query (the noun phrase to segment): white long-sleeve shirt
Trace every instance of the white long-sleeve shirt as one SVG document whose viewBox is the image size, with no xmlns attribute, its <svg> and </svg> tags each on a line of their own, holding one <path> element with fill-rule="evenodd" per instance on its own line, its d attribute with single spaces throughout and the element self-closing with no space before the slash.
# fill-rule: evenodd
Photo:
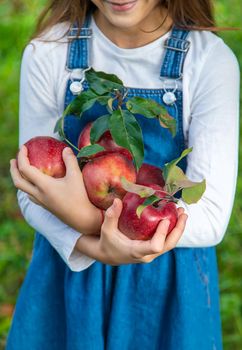
<svg viewBox="0 0 242 350">
<path fill-rule="evenodd" d="M 188 147 L 193 146 L 193 151 L 188 155 L 187 175 L 191 180 L 198 181 L 206 177 L 207 187 L 201 200 L 197 204 L 187 205 L 181 199 L 178 204 L 186 209 L 188 216 L 187 225 L 177 247 L 201 247 L 214 246 L 222 240 L 228 224 L 235 194 L 238 160 L 239 104 L 239 70 L 237 61 L 233 53 L 218 36 L 206 31 L 192 31 L 189 35 L 191 46 L 185 61 L 182 85 L 183 93 L 183 120 L 184 136 Z M 72 72 L 65 69 L 67 53 L 67 41 L 65 36 L 58 42 L 43 42 L 35 39 L 25 49 L 22 60 L 20 87 L 20 145 L 36 135 L 47 135 L 57 137 L 53 130 L 56 122 L 63 112 L 66 83 L 70 77 L 80 78 L 80 69 Z M 92 19 L 93 36 L 89 43 L 91 66 L 95 69 L 118 75 L 127 87 L 148 88 L 163 88 L 159 75 L 164 53 L 163 44 L 169 33 L 147 45 L 132 49 L 119 48 L 104 35 Z M 32 202 L 25 193 L 18 191 L 19 204 L 26 221 L 46 238 L 73 271 L 80 271 L 91 265 L 94 260 L 74 250 L 75 243 L 82 234 L 69 227 L 48 211 Z M 57 25 L 45 35 L 45 39 L 58 38 L 66 32 L 69 24 L 63 23 Z"/>
</svg>

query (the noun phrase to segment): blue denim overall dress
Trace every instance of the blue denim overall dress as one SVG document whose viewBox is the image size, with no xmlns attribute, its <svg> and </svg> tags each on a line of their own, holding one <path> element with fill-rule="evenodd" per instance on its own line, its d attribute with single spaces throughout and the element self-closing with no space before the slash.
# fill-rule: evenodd
<svg viewBox="0 0 242 350">
<path fill-rule="evenodd" d="M 9 334 L 7 350 L 218 350 L 222 350 L 216 253 L 214 248 L 177 248 L 159 257 L 149 264 L 133 264 L 114 267 L 97 262 L 82 272 L 72 272 L 65 264 L 57 253 L 43 236 L 37 233 L 34 248 L 33 257 L 18 300 L 11 330 Z M 177 122 L 177 133 L 174 139 L 167 130 L 162 128 L 157 120 L 147 119 L 141 116 L 136 117 L 143 131 L 145 150 L 145 162 L 161 166 L 180 155 L 185 146 L 182 122 L 182 91 L 178 89 L 174 92 L 177 100 L 174 105 L 166 106 L 169 113 L 175 117 Z M 189 43 L 186 39 L 190 32 L 173 28 L 171 35 L 166 42 L 166 47 L 160 73 L 162 78 L 175 80 L 181 78 L 185 58 Z M 71 69 L 88 67 L 88 42 L 91 31 L 87 28 L 82 28 L 79 38 L 69 44 L 67 67 Z M 81 117 L 67 116 L 65 123 L 65 134 L 75 145 L 80 132 L 86 123 L 107 112 L 103 107 L 96 105 Z M 129 96 L 140 96 L 153 99 L 164 105 L 163 98 L 166 91 L 162 89 L 146 89 L 128 88 Z M 74 97 L 70 90 L 70 80 L 66 89 L 65 107 Z M 70 34 L 76 34 L 74 28 Z M 88 85 L 84 80 L 84 89 Z"/>
</svg>

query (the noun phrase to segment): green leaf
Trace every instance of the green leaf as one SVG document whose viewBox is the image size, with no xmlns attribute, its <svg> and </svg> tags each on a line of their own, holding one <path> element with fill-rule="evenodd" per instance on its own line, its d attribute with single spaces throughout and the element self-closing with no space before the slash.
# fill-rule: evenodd
<svg viewBox="0 0 242 350">
<path fill-rule="evenodd" d="M 110 100 L 110 96 L 109 94 L 107 95 L 100 96 L 97 98 L 97 102 L 101 104 L 102 105 L 107 106 L 108 104 L 109 98 Z"/>
<path fill-rule="evenodd" d="M 77 156 L 77 158 L 84 157 L 88 157 L 99 152 L 104 150 L 105 149 L 101 146 L 97 144 L 92 144 L 94 145 L 90 145 L 82 148 L 81 149 L 79 152 Z"/>
<path fill-rule="evenodd" d="M 65 118 L 65 116 L 68 116 L 66 115 L 71 114 L 72 104 L 74 101 L 72 101 L 65 109 L 63 113 L 62 117 Z"/>
<path fill-rule="evenodd" d="M 55 125 L 54 132 L 55 133 L 59 133 L 61 129 L 62 131 L 63 127 L 63 118 L 64 120 L 63 115 L 62 117 L 58 119 Z"/>
<path fill-rule="evenodd" d="M 104 72 L 98 71 L 93 70 L 95 69 L 91 69 L 86 72 L 85 76 L 87 81 L 88 81 L 90 88 L 95 91 L 98 95 L 102 95 L 108 92 L 112 92 L 115 88 L 119 90 L 123 89 L 123 83 L 116 75 L 112 74 L 108 74 Z"/>
<path fill-rule="evenodd" d="M 198 203 L 196 202 L 201 198 L 204 193 L 206 189 L 206 182 L 205 178 L 202 182 L 198 182 L 198 183 L 193 182 L 193 184 L 191 187 L 185 188 L 182 191 L 182 199 L 188 204 Z"/>
<path fill-rule="evenodd" d="M 168 193 L 173 194 L 180 190 L 181 188 L 181 182 L 183 182 L 183 183 L 188 180 L 189 181 L 181 168 L 175 165 L 170 169 L 168 178 L 165 183 L 165 189 Z"/>
<path fill-rule="evenodd" d="M 64 132 L 64 116 L 63 116 L 57 120 L 54 130 L 54 133 L 58 133 L 60 137 L 60 138 L 62 141 L 66 139 Z"/>
<path fill-rule="evenodd" d="M 144 209 L 150 205 L 154 205 L 153 204 L 160 201 L 162 199 L 154 195 L 153 195 L 151 196 L 144 201 L 143 204 L 139 205 L 136 210 L 136 213 L 138 217 L 139 219 Z"/>
<path fill-rule="evenodd" d="M 185 149 L 180 156 L 180 157 L 177 158 L 168 163 L 166 163 L 163 169 L 163 176 L 165 180 L 166 184 L 168 184 L 170 183 L 169 178 L 173 176 L 172 174 L 172 170 L 180 160 L 184 158 L 188 154 L 192 151 L 192 146 L 191 148 Z"/>
<path fill-rule="evenodd" d="M 124 189 L 128 192 L 134 193 L 139 195 L 142 198 L 149 197 L 155 193 L 157 191 L 150 187 L 133 183 L 129 181 L 124 177 L 121 177 L 121 182 L 123 189 Z"/>
<path fill-rule="evenodd" d="M 160 125 L 164 128 L 168 128 L 171 133 L 173 137 L 175 136 L 177 131 L 176 128 L 176 120 L 167 113 L 164 115 L 160 115 L 159 118 Z"/>
<path fill-rule="evenodd" d="M 108 105 L 108 109 L 110 112 L 111 114 L 113 110 L 113 103 L 114 99 L 113 98 L 109 98 L 107 105 Z"/>
<path fill-rule="evenodd" d="M 196 186 L 196 185 L 202 183 L 200 182 L 195 182 L 190 180 L 185 176 L 186 178 L 184 180 L 180 180 L 179 183 L 180 187 L 184 188 L 182 189 L 189 188 Z"/>
<path fill-rule="evenodd" d="M 59 132 L 59 134 L 61 141 L 67 140 L 63 129 L 60 129 Z"/>
<path fill-rule="evenodd" d="M 97 100 L 99 96 L 89 89 L 89 90 L 83 92 L 74 99 L 67 107 L 65 113 L 65 115 L 70 114 L 78 115 L 81 116 L 83 112 L 84 112 L 89 109 L 94 105 Z"/>
<path fill-rule="evenodd" d="M 166 164 L 163 170 L 163 175 L 165 179 L 165 188 L 167 192 L 174 195 L 177 191 L 182 190 L 182 197 L 184 201 L 188 204 L 196 203 L 200 199 L 204 192 L 206 188 L 206 181 L 204 180 L 200 182 L 194 182 L 188 179 L 188 178 L 184 173 L 182 169 L 176 165 L 180 160 L 192 151 L 192 147 L 183 151 L 180 157 L 175 159 L 169 163 Z"/>
<path fill-rule="evenodd" d="M 142 131 L 136 119 L 133 114 L 126 110 L 114 110 L 110 117 L 109 126 L 111 134 L 114 140 L 118 145 L 127 149 L 130 151 L 133 157 L 136 169 L 138 170 L 141 166 L 144 158 L 144 149 Z"/>
<path fill-rule="evenodd" d="M 182 169 L 175 165 L 174 165 L 170 171 L 169 177 L 169 181 L 165 186 L 166 191 L 171 194 L 175 194 L 178 191 L 182 189 L 182 197 L 187 204 L 196 203 L 201 197 L 206 187 L 206 183 L 204 179 L 202 182 L 194 182 L 188 179 L 188 178 L 184 173 Z"/>
<path fill-rule="evenodd" d="M 135 114 L 141 114 L 148 118 L 154 118 L 160 115 L 161 114 L 167 114 L 167 113 L 166 109 L 155 101 L 151 99 L 139 97 L 132 97 L 126 102 L 126 106 L 129 111 Z"/>
<path fill-rule="evenodd" d="M 105 115 L 98 118 L 94 121 L 90 131 L 90 140 L 91 144 L 93 144 L 97 142 L 103 134 L 103 133 L 109 129 L 109 126 L 108 126 L 110 115 Z"/>
<path fill-rule="evenodd" d="M 159 118 L 160 123 L 162 127 L 167 128 L 169 129 L 173 136 L 176 134 L 176 120 L 168 114 L 167 110 L 161 105 L 155 101 L 154 100 L 140 97 L 132 97 L 126 102 L 126 106 L 129 111 L 135 114 L 140 114 L 148 118 Z"/>
</svg>

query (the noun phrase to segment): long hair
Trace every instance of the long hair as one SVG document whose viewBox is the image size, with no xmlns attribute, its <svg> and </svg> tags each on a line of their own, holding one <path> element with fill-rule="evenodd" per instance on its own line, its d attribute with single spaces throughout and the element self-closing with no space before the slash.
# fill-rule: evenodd
<svg viewBox="0 0 242 350">
<path fill-rule="evenodd" d="M 174 24 L 180 27 L 201 30 L 218 30 L 215 23 L 213 0 L 161 0 L 161 4 L 167 8 L 169 16 L 171 17 Z M 69 29 L 76 22 L 80 28 L 83 23 L 86 15 L 97 8 L 91 2 L 90 0 L 49 0 L 49 2 L 39 16 L 35 30 L 31 38 L 38 37 L 44 32 L 53 26 L 59 23 L 66 22 L 70 23 Z"/>
</svg>

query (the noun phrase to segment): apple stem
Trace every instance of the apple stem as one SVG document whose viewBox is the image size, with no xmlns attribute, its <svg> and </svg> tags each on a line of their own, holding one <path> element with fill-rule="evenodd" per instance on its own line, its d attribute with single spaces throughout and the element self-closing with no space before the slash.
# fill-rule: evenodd
<svg viewBox="0 0 242 350">
<path fill-rule="evenodd" d="M 172 202 L 177 203 L 178 201 L 179 200 L 175 198 L 174 195 L 177 191 L 173 194 L 172 192 L 172 194 L 168 194 L 166 195 L 162 198 L 161 199 L 161 200 L 165 200 L 167 202 Z M 156 192 L 165 192 L 162 190 L 156 190 Z"/>
<path fill-rule="evenodd" d="M 161 197 L 160 201 L 158 201 L 152 204 L 152 206 L 162 208 L 168 203 L 172 203 L 170 202 L 177 203 L 178 201 L 178 200 L 174 198 L 173 199 L 171 198 L 164 198 L 166 197 L 162 198 Z M 161 205 L 158 204 L 162 203 L 161 204 Z"/>
<path fill-rule="evenodd" d="M 158 202 L 157 202 L 152 205 L 156 204 L 157 208 L 159 205 L 158 205 L 161 201 L 162 205 L 160 206 L 163 206 L 168 203 L 173 203 L 177 204 L 178 202 L 178 200 L 176 199 L 160 198 L 162 199 Z"/>
<path fill-rule="evenodd" d="M 167 183 L 164 187 L 166 192 L 167 191 L 171 196 L 173 196 L 178 192 L 184 189 L 182 188 L 184 187 L 176 187 L 175 190 L 172 191 L 171 189 L 172 187 L 168 184 Z"/>
<path fill-rule="evenodd" d="M 128 92 L 129 92 L 127 88 L 124 88 L 123 101 L 125 99 L 128 94 Z"/>
<path fill-rule="evenodd" d="M 115 99 L 117 99 L 118 104 L 118 108 L 121 109 L 122 104 L 128 93 L 128 89 L 124 90 L 124 92 L 123 94 L 120 90 L 116 89 L 115 90 Z"/>
<path fill-rule="evenodd" d="M 62 116 L 61 119 L 61 129 L 59 130 L 59 134 L 66 143 L 68 143 L 71 147 L 75 149 L 79 152 L 80 150 L 67 139 L 64 131 L 64 120 L 65 116 L 69 113 L 70 105 L 68 105 L 64 111 Z"/>
<path fill-rule="evenodd" d="M 80 150 L 73 144 L 65 137 L 65 140 L 68 144 L 79 152 Z"/>
<path fill-rule="evenodd" d="M 169 202 L 177 203 L 179 201 L 175 198 L 165 198 L 161 200 L 164 200 L 168 203 Z"/>
</svg>

